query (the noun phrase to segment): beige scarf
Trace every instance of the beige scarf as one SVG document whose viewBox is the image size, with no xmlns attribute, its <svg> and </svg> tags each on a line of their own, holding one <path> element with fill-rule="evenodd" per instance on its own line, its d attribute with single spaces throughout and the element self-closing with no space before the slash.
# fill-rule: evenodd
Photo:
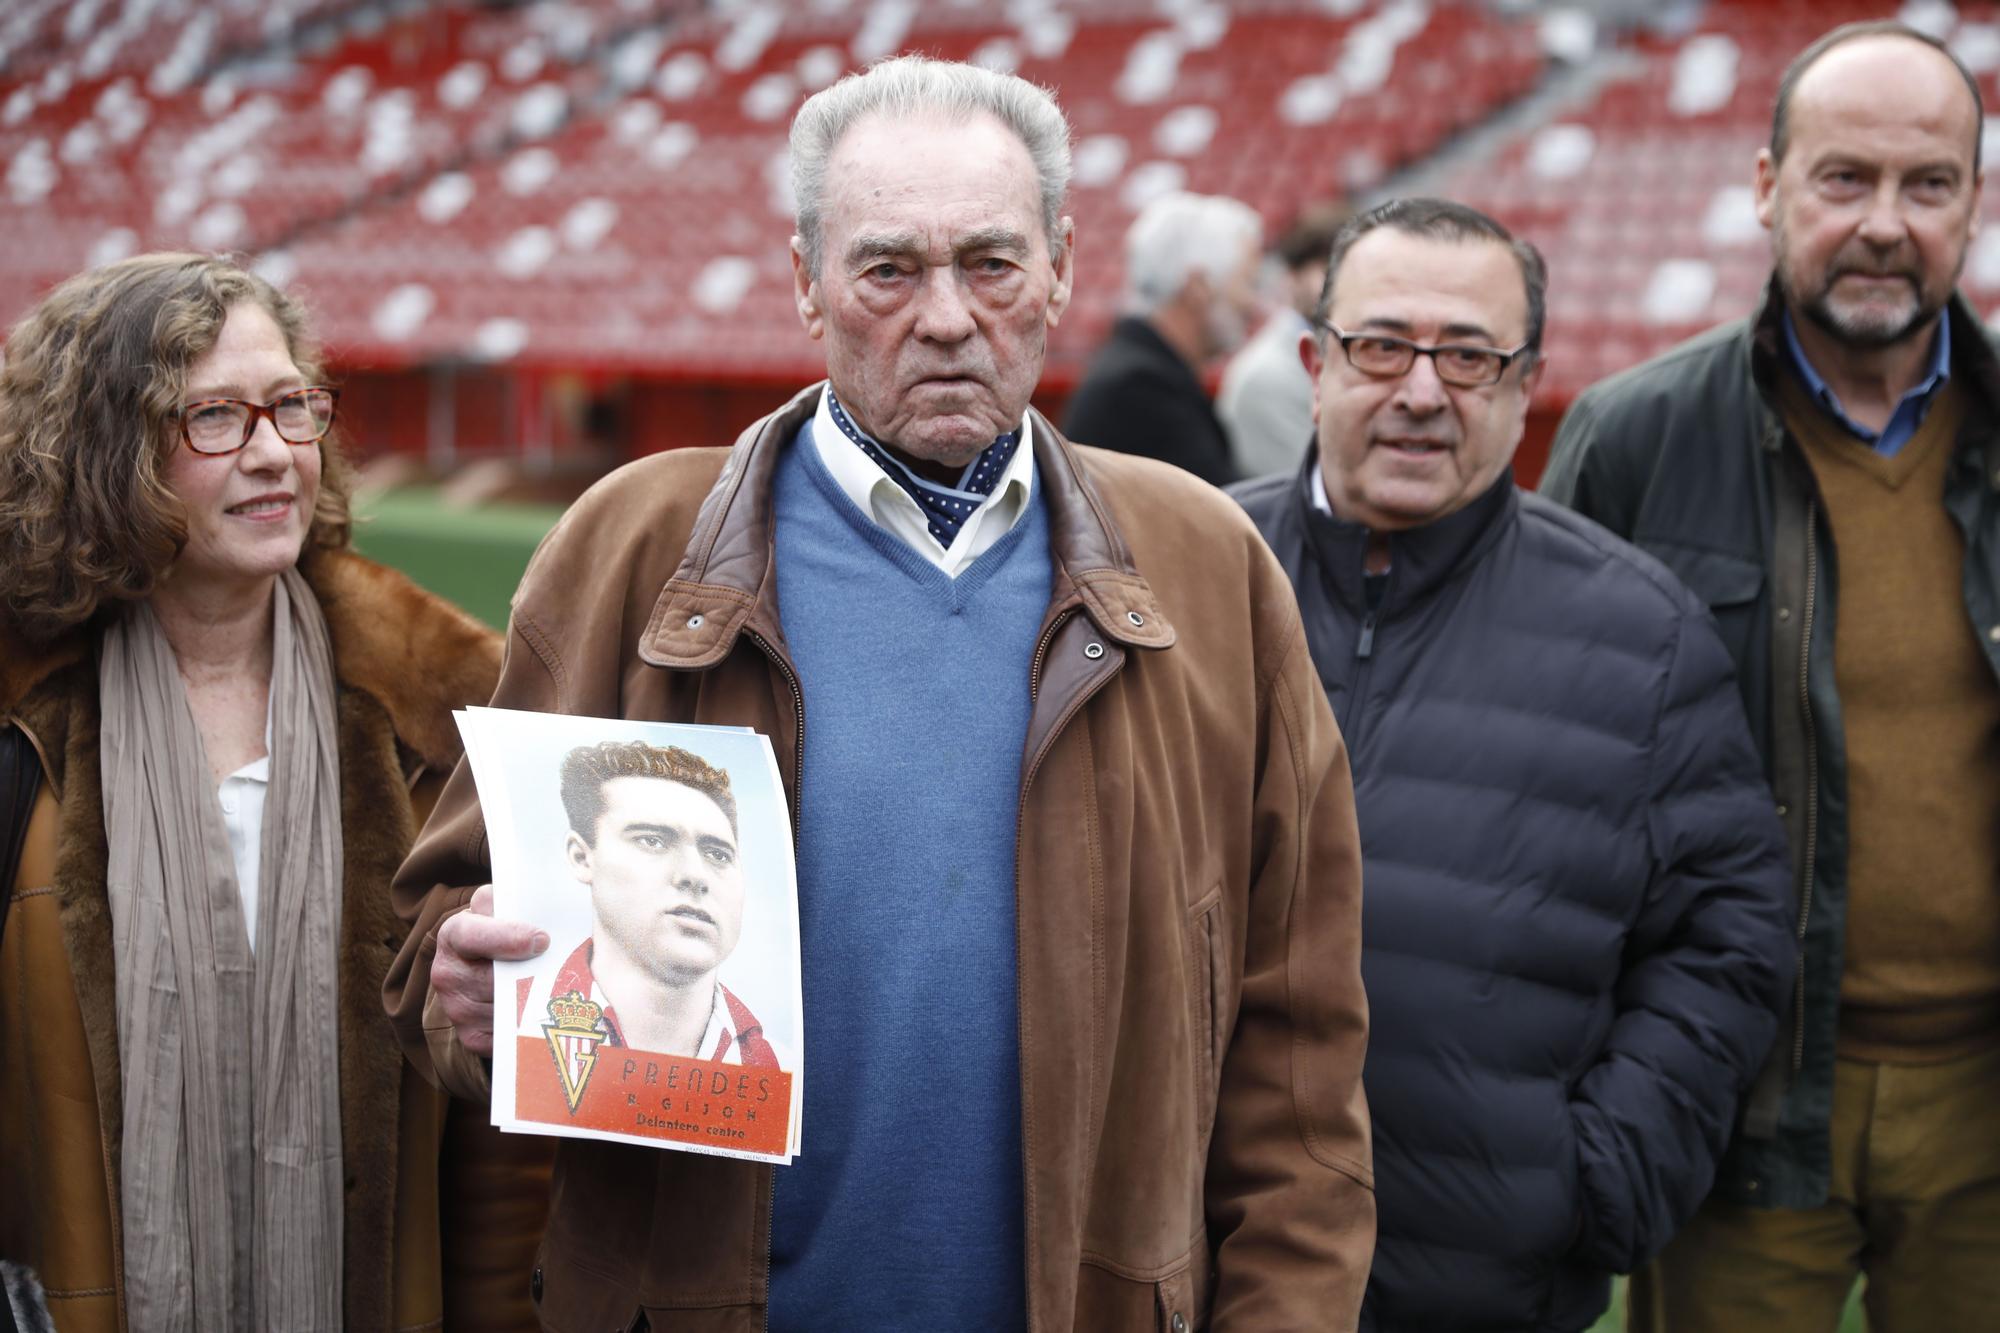
<svg viewBox="0 0 2000 1333">
<path fill-rule="evenodd" d="M 105 633 L 100 657 L 101 759 L 123 1090 L 121 1201 L 127 1314 L 134 1330 L 339 1330 L 342 1320 L 342 1182 L 337 1031 L 338 917 L 342 875 L 332 653 L 324 618 L 303 578 L 289 569 L 277 585 L 270 705 L 271 784 L 263 819 L 256 950 L 251 951 L 217 792 L 171 647 L 149 605 L 136 606 Z"/>
</svg>

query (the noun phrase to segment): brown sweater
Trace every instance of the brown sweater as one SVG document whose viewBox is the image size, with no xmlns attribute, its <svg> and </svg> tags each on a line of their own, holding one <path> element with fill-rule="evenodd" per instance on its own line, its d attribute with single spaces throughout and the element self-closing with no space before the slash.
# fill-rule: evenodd
<svg viewBox="0 0 2000 1333">
<path fill-rule="evenodd" d="M 1963 537 L 1941 502 L 1944 478 L 1967 406 L 1960 380 L 1947 381 L 1915 436 L 1894 457 L 1883 457 L 1836 424 L 1789 374 L 1783 392 L 1784 419 L 1812 466 L 1839 560 L 1834 662 L 1846 751 L 1849 844 L 1846 943 L 1838 1047 L 1842 1057 L 1894 1063 L 1925 1063 L 1957 1058 L 2000 1037 L 2000 691 L 1967 615 L 1962 594 Z"/>
</svg>

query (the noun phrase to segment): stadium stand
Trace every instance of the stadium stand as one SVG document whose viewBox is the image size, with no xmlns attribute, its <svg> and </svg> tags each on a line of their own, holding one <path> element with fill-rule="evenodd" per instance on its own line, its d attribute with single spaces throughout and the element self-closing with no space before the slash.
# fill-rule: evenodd
<svg viewBox="0 0 2000 1333">
<path fill-rule="evenodd" d="M 1780 0 L 1776 3 L 1709 5 L 1689 32 L 1671 38 L 1639 34 L 1627 46 L 1626 72 L 1553 119 L 1521 133 L 1490 158 L 1463 166 L 1444 181 L 1440 191 L 1490 212 L 1536 243 L 1551 257 L 1549 366 L 1542 393 L 1552 405 L 1564 404 L 1588 384 L 1657 353 L 1700 330 L 1748 313 L 1769 274 L 1769 239 L 1755 217 L 1751 180 L 1755 155 L 1769 137 L 1771 105 L 1784 67 L 1812 40 L 1843 21 L 1898 16 L 1947 39 L 1978 78 L 1988 105 L 1987 139 L 1992 145 L 1995 101 L 2000 99 L 2000 12 L 1992 5 L 1911 4 L 1902 8 L 1840 0 Z M 1963 288 L 1989 314 L 2000 301 L 2000 233 L 1989 227 L 1968 257 Z M 1996 203 L 1989 193 L 1984 214 L 1995 217 Z"/>
<path fill-rule="evenodd" d="M 1499 47 L 1446 112 L 1412 121 L 1400 109 L 1413 93 L 1397 85 L 1361 91 L 1339 155 L 1327 151 L 1323 127 L 1338 94 L 1284 118 L 1286 88 L 1327 78 L 1328 57 L 1361 22 L 1297 13 L 1228 15 L 1214 7 L 1174 23 L 1105 16 L 1007 26 L 988 12 L 876 6 L 908 29 L 838 27 L 808 11 L 777 23 L 704 15 L 628 37 L 607 56 L 604 96 L 554 135 L 302 240 L 291 256 L 309 291 L 335 277 L 361 309 L 341 312 L 343 336 L 383 357 L 468 349 L 540 362 L 568 359 L 683 375 L 810 374 L 811 353 L 797 337 L 786 248 L 791 202 L 784 174 L 784 128 L 799 99 L 861 60 L 900 48 L 999 63 L 1061 89 L 1078 130 L 1078 184 L 1072 207 L 1088 245 L 1078 310 L 1053 349 L 1058 362 L 1079 362 L 1109 321 L 1118 283 L 1115 237 L 1151 193 L 1177 186 L 1238 193 L 1276 217 L 1332 184 L 1362 184 L 1419 155 L 1454 127 L 1533 83 L 1539 61 L 1530 34 L 1460 11 L 1411 35 L 1450 55 Z M 497 280 L 485 286 L 427 279 L 483 260 Z M 1413 83 L 1440 64 L 1410 58 Z M 386 260 L 373 279 L 364 277 L 374 255 Z M 1249 97 L 1251 81 L 1277 90 Z"/>
<path fill-rule="evenodd" d="M 816 372 L 792 306 L 784 130 L 800 99 L 859 63 L 911 49 L 1013 69 L 1057 89 L 1076 123 L 1079 302 L 1052 345 L 1051 386 L 1064 388 L 1112 318 L 1119 285 L 1118 239 L 1139 206 L 1159 191 L 1183 187 L 1244 197 L 1277 225 L 1308 200 L 1365 191 L 1536 86 L 1545 64 L 1534 26 L 1469 4 L 1389 3 L 829 3 L 825 0 L 703 6 L 624 0 L 529 5 L 152 0 L 67 6 L 40 1 L 15 10 L 0 28 L 0 312 L 10 318 L 61 276 L 127 253 L 170 246 L 241 251 L 307 297 L 349 382 L 370 373 L 405 376 L 406 395 L 437 379 L 427 368 L 480 365 L 689 385 L 792 386 Z M 640 448 L 678 441 L 641 432 Z"/>
<path fill-rule="evenodd" d="M 1494 212 L 1551 255 L 1550 366 L 1521 471 L 1531 478 L 1551 423 L 1579 388 L 1751 305 L 1769 262 L 1748 186 L 1779 72 L 1792 54 L 1833 23 L 1886 12 L 1856 0 L 1782 0 L 1678 6 L 1679 32 L 1597 32 L 1593 49 L 1546 55 L 1559 6 L 1415 0 L 966 0 L 755 0 L 704 5 L 658 0 L 485 3 L 475 0 L 22 0 L 0 13 L 0 319 L 11 320 L 54 281 L 91 264 L 163 246 L 237 251 L 309 299 L 346 383 L 363 450 L 425 452 L 439 464 L 466 452 L 558 450 L 583 436 L 581 406 L 608 404 L 622 452 L 715 438 L 817 370 L 793 309 L 784 131 L 801 98 L 868 60 L 909 49 L 1011 69 L 1056 88 L 1076 127 L 1077 303 L 1052 342 L 1045 402 L 1057 406 L 1116 311 L 1123 229 L 1147 198 L 1178 187 L 1242 197 L 1278 227 L 1309 202 L 1422 184 Z M 1899 13 L 1948 37 L 1994 99 L 2000 52 L 1995 6 L 1916 0 Z M 2000 227 L 1974 247 L 1964 284 L 1979 302 L 2000 305 Z M 1566 77 L 1584 96 L 1550 101 Z"/>
</svg>

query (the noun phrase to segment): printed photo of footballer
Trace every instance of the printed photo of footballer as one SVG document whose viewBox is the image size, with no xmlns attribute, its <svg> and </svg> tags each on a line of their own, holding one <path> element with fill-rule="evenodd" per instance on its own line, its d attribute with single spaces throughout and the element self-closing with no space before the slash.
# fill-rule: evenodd
<svg viewBox="0 0 2000 1333">
<path fill-rule="evenodd" d="M 592 935 L 569 954 L 553 977 L 553 996 L 579 995 L 598 1004 L 605 1045 L 763 1068 L 782 1067 L 756 1016 L 716 975 L 737 948 L 743 929 L 745 891 L 735 802 L 727 773 L 682 748 L 607 742 L 573 749 L 561 766 L 561 795 L 571 828 L 564 848 L 572 875 L 590 893 Z"/>
<path fill-rule="evenodd" d="M 784 1161 L 797 1151 L 802 1062 L 797 891 L 788 808 L 768 740 L 751 731 L 470 708 L 459 714 L 492 847 L 496 909 L 539 926 L 549 942 L 537 957 L 494 966 L 495 1014 L 513 1019 L 511 1038 L 494 1042 L 492 1121 L 503 1129 L 605 1138 Z"/>
</svg>

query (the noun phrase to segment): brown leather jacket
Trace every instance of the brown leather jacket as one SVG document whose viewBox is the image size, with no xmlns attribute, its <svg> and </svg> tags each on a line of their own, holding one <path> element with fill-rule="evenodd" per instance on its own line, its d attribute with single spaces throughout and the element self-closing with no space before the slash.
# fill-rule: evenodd
<svg viewBox="0 0 2000 1333">
<path fill-rule="evenodd" d="M 1359 855 L 1346 753 L 1308 657 L 1291 588 L 1254 529 L 1229 499 L 1170 466 L 1070 445 L 1038 416 L 1033 434 L 1055 565 L 1052 596 L 1035 659 L 1019 818 L 1017 912 L 1028 1321 L 1035 1330 L 1352 1329 L 1375 1232 L 1368 1127 L 1360 1084 L 1367 1020 L 1358 969 Z M 733 450 L 682 450 L 633 463 L 585 495 L 544 543 L 518 590 L 496 707 L 749 726 L 771 736 L 794 807 L 803 706 L 774 599 L 770 490 L 776 460 L 816 404 L 817 388 L 745 431 Z M 739 1161 L 566 1138 L 557 1152 L 553 1210 L 538 1270 L 542 1319 L 553 1330 L 627 1328 L 643 1309 L 656 1329 L 755 1330 L 765 1325 L 773 1167 Z M 475 791 L 462 763 L 397 882 L 398 907 L 415 926 L 385 992 L 408 1050 L 469 1096 L 486 1086 L 427 994 L 437 925 L 491 875 Z"/>
<path fill-rule="evenodd" d="M 344 1313 L 350 1330 L 533 1328 L 529 1264 L 546 1213 L 547 1145 L 491 1130 L 479 1108 L 446 1098 L 407 1065 L 379 1009 L 379 978 L 402 944 L 405 928 L 390 908 L 388 884 L 461 749 L 449 709 L 486 698 L 499 666 L 495 635 L 397 575 L 345 552 L 313 556 L 303 568 L 327 617 L 336 656 L 344 866 L 339 983 L 341 1122 L 346 1173 Z M 118 1178 L 122 1113 L 111 920 L 106 889 L 106 845 L 99 785 L 97 673 L 92 638 L 80 632 L 38 649 L 0 631 L 0 721 L 20 724 L 43 759 L 44 778 L 9 901 L 0 958 L 0 1255 L 38 1270 L 57 1326 L 69 1333 L 124 1330 Z"/>
</svg>

